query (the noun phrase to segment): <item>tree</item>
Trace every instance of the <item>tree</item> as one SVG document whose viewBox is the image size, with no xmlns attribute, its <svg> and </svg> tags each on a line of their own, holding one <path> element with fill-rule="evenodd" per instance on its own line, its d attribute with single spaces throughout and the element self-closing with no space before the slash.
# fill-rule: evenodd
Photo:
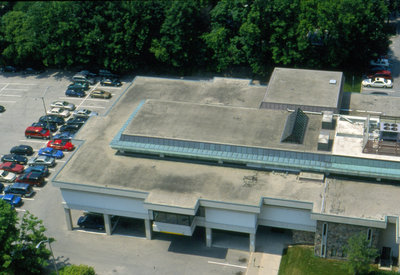
<svg viewBox="0 0 400 275">
<path fill-rule="evenodd" d="M 66 266 L 59 271 L 60 275 L 95 275 L 95 271 L 93 268 L 86 265 L 69 265 L 71 266 Z"/>
<path fill-rule="evenodd" d="M 370 242 L 365 234 L 361 233 L 353 236 L 348 240 L 346 248 L 345 249 L 347 253 L 348 262 L 347 265 L 349 271 L 357 275 L 360 274 L 366 274 L 370 269 L 370 264 L 374 258 L 376 258 L 378 255 L 377 249 L 371 246 L 370 247 Z"/>
<path fill-rule="evenodd" d="M 50 255 L 50 251 L 43 245 L 37 248 L 36 247 L 39 242 L 44 241 L 53 241 L 53 239 L 48 239 L 44 234 L 45 230 L 42 221 L 28 212 L 27 211 L 19 221 L 15 210 L 11 208 L 11 206 L 2 200 L 0 200 L 0 274 L 38 274 L 42 273 L 44 267 L 48 264 L 47 261 Z"/>
</svg>

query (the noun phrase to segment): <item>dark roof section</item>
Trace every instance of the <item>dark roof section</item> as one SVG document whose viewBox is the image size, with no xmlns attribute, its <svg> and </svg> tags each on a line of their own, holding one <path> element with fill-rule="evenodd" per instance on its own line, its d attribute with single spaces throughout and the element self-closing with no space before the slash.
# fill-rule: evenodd
<svg viewBox="0 0 400 275">
<path fill-rule="evenodd" d="M 305 113 L 299 108 L 297 108 L 295 112 L 291 113 L 287 118 L 284 130 L 282 135 L 281 142 L 293 143 L 302 144 L 304 138 L 307 125 L 309 119 Z"/>
</svg>

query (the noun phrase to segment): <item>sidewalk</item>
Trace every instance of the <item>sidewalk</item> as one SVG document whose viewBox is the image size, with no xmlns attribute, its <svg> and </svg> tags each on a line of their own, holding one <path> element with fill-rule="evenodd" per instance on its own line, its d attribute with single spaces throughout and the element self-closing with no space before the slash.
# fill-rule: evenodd
<svg viewBox="0 0 400 275">
<path fill-rule="evenodd" d="M 291 237 L 287 234 L 272 231 L 268 231 L 263 234 L 257 234 L 257 243 L 260 245 L 256 247 L 256 252 L 251 253 L 247 268 L 246 275 L 276 275 L 278 274 L 283 251 L 291 242 Z"/>
<path fill-rule="evenodd" d="M 247 275 L 277 275 L 279 271 L 279 268 L 282 255 L 276 254 L 272 254 L 259 252 L 255 252 L 251 254 L 247 269 Z"/>
</svg>

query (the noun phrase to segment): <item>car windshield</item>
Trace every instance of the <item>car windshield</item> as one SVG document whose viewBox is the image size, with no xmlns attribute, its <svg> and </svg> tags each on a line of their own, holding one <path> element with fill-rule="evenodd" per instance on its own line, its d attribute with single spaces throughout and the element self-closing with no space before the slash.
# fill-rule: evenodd
<svg viewBox="0 0 400 275">
<path fill-rule="evenodd" d="M 8 174 L 8 172 L 6 171 L 2 171 L 1 175 L 2 177 L 6 177 Z"/>
<path fill-rule="evenodd" d="M 40 131 L 41 134 L 46 134 L 47 132 L 47 131 L 43 129 L 43 130 Z"/>
</svg>

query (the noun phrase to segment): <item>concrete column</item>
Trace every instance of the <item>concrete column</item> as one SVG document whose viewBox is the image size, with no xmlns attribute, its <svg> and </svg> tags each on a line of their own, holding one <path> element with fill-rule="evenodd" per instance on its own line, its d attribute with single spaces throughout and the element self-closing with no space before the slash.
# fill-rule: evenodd
<svg viewBox="0 0 400 275">
<path fill-rule="evenodd" d="M 105 230 L 107 235 L 111 235 L 112 233 L 111 219 L 110 215 L 106 214 L 103 214 L 104 218 L 104 220 Z"/>
<path fill-rule="evenodd" d="M 249 236 L 250 234 L 249 243 L 249 251 L 251 252 L 255 252 L 255 245 L 256 237 L 255 233 L 250 233 Z"/>
<path fill-rule="evenodd" d="M 66 223 L 67 221 L 67 228 L 68 230 L 72 230 L 72 222 L 71 213 L 71 209 L 67 208 L 64 208 L 65 218 Z"/>
<path fill-rule="evenodd" d="M 206 246 L 208 247 L 212 247 L 212 228 L 206 227 Z"/>
<path fill-rule="evenodd" d="M 151 223 L 150 219 L 145 219 L 144 222 L 145 223 L 146 239 L 151 240 L 152 238 L 152 232 Z"/>
</svg>

